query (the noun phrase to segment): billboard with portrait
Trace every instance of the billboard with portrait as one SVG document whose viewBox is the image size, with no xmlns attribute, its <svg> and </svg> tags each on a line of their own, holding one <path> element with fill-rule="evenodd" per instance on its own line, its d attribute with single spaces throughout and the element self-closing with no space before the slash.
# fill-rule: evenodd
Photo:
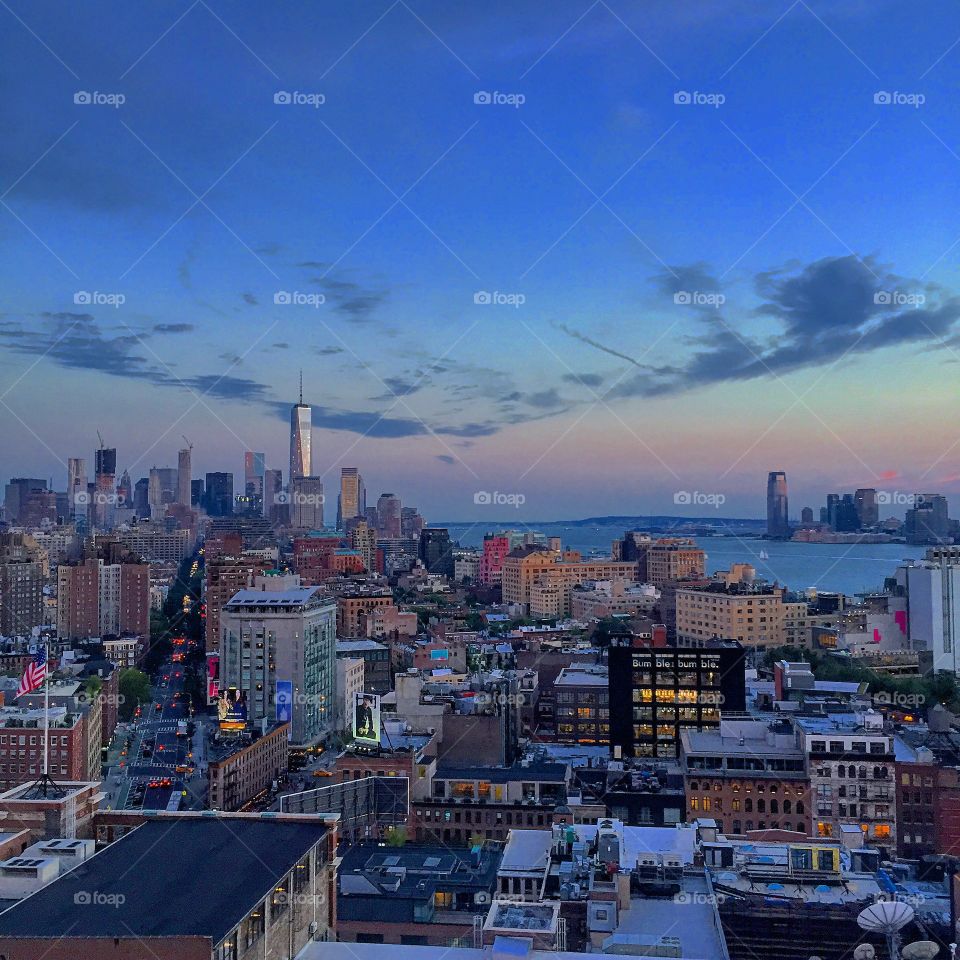
<svg viewBox="0 0 960 960">
<path fill-rule="evenodd" d="M 235 687 L 230 687 L 223 690 L 217 701 L 219 726 L 221 731 L 234 730 L 242 730 L 246 728 L 247 720 L 247 707 L 244 692 Z"/>
<path fill-rule="evenodd" d="M 380 744 L 380 697 L 375 694 L 357 692 L 354 696 L 355 700 L 353 709 L 352 730 L 354 739 L 361 743 L 372 744 Z"/>
</svg>

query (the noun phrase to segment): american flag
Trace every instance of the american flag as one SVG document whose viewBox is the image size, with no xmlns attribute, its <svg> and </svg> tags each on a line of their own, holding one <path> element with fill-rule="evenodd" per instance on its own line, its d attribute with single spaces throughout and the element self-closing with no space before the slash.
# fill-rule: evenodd
<svg viewBox="0 0 960 960">
<path fill-rule="evenodd" d="M 21 679 L 17 692 L 16 697 L 33 692 L 43 685 L 47 670 L 47 655 L 45 647 L 40 647 L 32 660 L 27 666 Z"/>
</svg>

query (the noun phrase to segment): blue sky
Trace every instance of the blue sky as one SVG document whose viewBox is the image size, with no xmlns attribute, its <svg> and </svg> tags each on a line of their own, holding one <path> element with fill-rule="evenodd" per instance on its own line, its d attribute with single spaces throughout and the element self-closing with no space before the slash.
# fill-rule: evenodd
<svg viewBox="0 0 960 960">
<path fill-rule="evenodd" d="M 523 492 L 526 519 L 632 512 L 674 513 L 678 490 L 723 494 L 726 514 L 759 516 L 767 469 L 787 469 L 795 512 L 835 488 L 959 491 L 960 447 L 948 410 L 955 399 L 958 235 L 960 11 L 943 4 L 758 2 L 454 4 L 431 2 L 229 4 L 186 1 L 160 5 L 18 3 L 0 8 L 3 150 L 0 154 L 0 241 L 4 249 L 0 339 L 0 407 L 5 473 L 63 477 L 67 456 L 92 456 L 98 426 L 134 476 L 175 461 L 183 432 L 193 440 L 198 471 L 242 468 L 243 449 L 265 449 L 269 465 L 286 468 L 286 412 L 303 366 L 306 399 L 316 406 L 315 471 L 332 480 L 341 465 L 359 465 L 373 491 L 391 488 L 435 517 L 484 519 L 475 491 Z M 273 102 L 280 91 L 324 99 L 322 105 Z M 124 298 L 118 305 L 76 302 L 79 291 Z M 123 99 L 123 104 L 73 102 L 78 91 Z M 506 103 L 474 103 L 480 92 L 505 94 Z M 274 303 L 281 291 L 303 303 Z"/>
</svg>

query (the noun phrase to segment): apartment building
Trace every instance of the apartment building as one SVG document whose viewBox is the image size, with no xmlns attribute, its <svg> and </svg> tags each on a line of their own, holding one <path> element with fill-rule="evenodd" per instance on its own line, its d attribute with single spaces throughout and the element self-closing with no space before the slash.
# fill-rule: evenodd
<svg viewBox="0 0 960 960">
<path fill-rule="evenodd" d="M 818 717 L 796 717 L 797 740 L 807 754 L 814 825 L 817 837 L 840 838 L 844 829 L 855 828 L 863 832 L 864 841 L 893 853 L 897 844 L 894 738 L 883 730 L 883 717 L 878 713 L 869 710 L 852 714 L 834 714 Z"/>
<path fill-rule="evenodd" d="M 205 565 L 205 649 L 209 653 L 218 651 L 223 606 L 239 591 L 248 588 L 252 585 L 254 577 L 264 572 L 267 562 L 262 557 L 239 552 L 235 554 L 223 554 L 207 558 Z"/>
<path fill-rule="evenodd" d="M 552 617 L 569 616 L 571 611 L 571 594 L 575 585 L 594 580 L 636 581 L 638 563 L 608 560 L 583 560 L 578 551 L 568 551 L 561 554 L 535 546 L 526 546 L 513 550 L 503 559 L 502 570 L 503 602 L 521 604 L 532 616 Z"/>
<path fill-rule="evenodd" d="M 239 810 L 244 804 L 269 788 L 272 782 L 280 778 L 288 768 L 290 723 L 276 723 L 262 735 L 245 736 L 240 740 L 223 740 L 208 757 L 209 808 L 228 811 Z"/>
<path fill-rule="evenodd" d="M 692 539 L 659 539 L 646 546 L 646 581 L 658 586 L 668 581 L 678 580 L 704 576 L 706 554 Z"/>
<path fill-rule="evenodd" d="M 703 588 L 676 589 L 676 634 L 679 642 L 692 644 L 701 643 L 712 638 L 736 639 L 747 649 L 794 644 L 802 647 L 809 642 L 805 601 L 786 599 L 785 591 L 778 587 L 720 583 L 714 582 Z"/>
<path fill-rule="evenodd" d="M 704 817 L 715 819 L 724 835 L 740 835 L 753 830 L 778 829 L 794 831 L 809 835 L 811 830 L 810 782 L 806 767 L 806 754 L 798 743 L 792 724 L 786 720 L 725 719 L 721 719 L 719 728 L 704 730 L 682 729 L 680 762 L 683 770 L 688 822 Z"/>
<path fill-rule="evenodd" d="M 57 632 L 60 639 L 85 639 L 107 635 L 131 634 L 141 636 L 149 635 L 150 588 L 149 565 L 144 563 L 106 563 L 101 559 L 88 558 L 75 565 L 61 565 L 57 570 Z"/>
</svg>

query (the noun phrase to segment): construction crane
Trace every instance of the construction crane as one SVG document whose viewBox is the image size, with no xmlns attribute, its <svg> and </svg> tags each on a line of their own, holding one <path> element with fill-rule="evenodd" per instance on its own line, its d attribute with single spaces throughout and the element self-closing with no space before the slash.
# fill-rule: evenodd
<svg viewBox="0 0 960 960">
<path fill-rule="evenodd" d="M 185 436 L 187 435 L 182 435 L 183 438 L 187 444 L 188 449 L 192 452 L 193 445 L 191 441 Z"/>
<path fill-rule="evenodd" d="M 100 450 L 104 449 L 104 442 L 102 436 L 102 435 L 99 430 L 99 429 L 96 430 L 99 442 Z"/>
</svg>

